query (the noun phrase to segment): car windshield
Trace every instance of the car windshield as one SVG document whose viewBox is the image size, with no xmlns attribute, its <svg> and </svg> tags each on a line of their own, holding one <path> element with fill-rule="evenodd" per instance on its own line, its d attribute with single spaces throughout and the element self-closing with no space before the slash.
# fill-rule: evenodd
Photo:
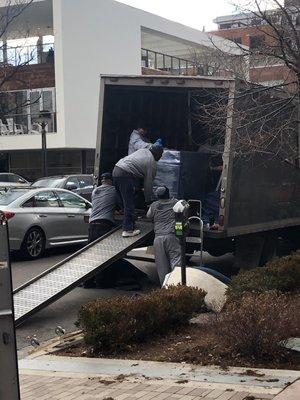
<svg viewBox="0 0 300 400">
<path fill-rule="evenodd" d="M 49 178 L 45 179 L 40 179 L 34 182 L 31 186 L 36 187 L 59 187 L 65 179 L 66 178 Z"/>
<path fill-rule="evenodd" d="M 9 191 L 0 190 L 0 206 L 5 206 L 10 204 L 18 198 L 28 192 L 28 190 L 7 190 Z"/>
</svg>

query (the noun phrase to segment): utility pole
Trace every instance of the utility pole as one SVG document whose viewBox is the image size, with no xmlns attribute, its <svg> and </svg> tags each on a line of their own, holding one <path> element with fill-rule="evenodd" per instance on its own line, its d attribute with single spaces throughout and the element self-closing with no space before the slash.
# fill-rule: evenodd
<svg viewBox="0 0 300 400">
<path fill-rule="evenodd" d="M 9 253 L 8 230 L 7 222 L 4 213 L 0 212 L 0 295 L 0 399 L 11 400 L 20 400 L 19 378 L 17 360 L 17 355 L 15 334 L 14 315 L 11 269 Z"/>
</svg>

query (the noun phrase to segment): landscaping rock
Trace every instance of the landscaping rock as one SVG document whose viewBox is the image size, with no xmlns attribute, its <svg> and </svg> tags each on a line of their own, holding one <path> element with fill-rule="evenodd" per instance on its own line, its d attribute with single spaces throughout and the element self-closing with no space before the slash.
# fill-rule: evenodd
<svg viewBox="0 0 300 400">
<path fill-rule="evenodd" d="M 189 286 L 198 288 L 203 290 L 207 293 L 204 300 L 207 307 L 212 310 L 216 312 L 220 312 L 224 306 L 226 299 L 226 291 L 228 286 L 212 276 L 205 272 L 194 268 L 187 268 L 186 272 L 187 278 L 187 285 Z M 167 275 L 164 282 L 164 286 L 177 285 L 181 282 L 181 268 L 177 267 L 171 273 Z"/>
</svg>

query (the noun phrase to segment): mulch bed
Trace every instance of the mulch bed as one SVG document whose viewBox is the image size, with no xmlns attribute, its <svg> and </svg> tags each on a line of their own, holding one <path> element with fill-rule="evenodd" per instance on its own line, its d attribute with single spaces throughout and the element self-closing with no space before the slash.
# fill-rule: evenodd
<svg viewBox="0 0 300 400">
<path fill-rule="evenodd" d="M 256 368 L 289 369 L 300 370 L 300 353 L 283 348 L 272 360 L 259 360 L 246 358 L 238 354 L 235 355 L 230 352 L 226 351 L 214 333 L 213 326 L 210 322 L 213 321 L 214 316 L 210 314 L 204 314 L 202 322 L 185 327 L 176 332 L 173 332 L 163 337 L 155 337 L 150 342 L 136 344 L 129 346 L 124 350 L 110 354 L 106 353 L 94 354 L 84 344 L 67 348 L 56 353 L 60 355 L 78 357 L 115 358 L 124 359 L 188 363 L 206 366 L 207 365 L 217 365 L 225 369 L 230 366 Z"/>
</svg>

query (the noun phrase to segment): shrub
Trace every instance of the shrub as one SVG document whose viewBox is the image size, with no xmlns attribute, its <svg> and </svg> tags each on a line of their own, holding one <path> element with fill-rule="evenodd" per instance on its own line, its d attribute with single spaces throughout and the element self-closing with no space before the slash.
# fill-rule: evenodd
<svg viewBox="0 0 300 400">
<path fill-rule="evenodd" d="M 232 299 L 236 299 L 246 292 L 255 292 L 260 293 L 272 290 L 276 290 L 282 292 L 295 292 L 300 290 L 300 251 L 296 252 L 289 256 L 278 259 L 268 263 L 265 267 L 261 267 L 246 271 L 242 271 L 233 279 L 228 291 L 228 297 Z"/>
<path fill-rule="evenodd" d="M 239 354 L 258 359 L 272 359 L 277 358 L 282 347 L 281 342 L 286 340 L 293 336 L 299 335 L 300 331 L 300 317 L 299 312 L 300 300 L 300 296 L 290 296 L 275 292 L 269 292 L 265 293 L 247 293 L 237 302 L 233 302 L 229 303 L 224 313 L 219 317 L 215 327 L 216 332 L 220 340 L 227 350 L 235 354 Z"/>
<path fill-rule="evenodd" d="M 155 335 L 163 334 L 176 327 L 182 325 L 187 324 L 194 313 L 200 311 L 204 304 L 205 292 L 199 289 L 181 286 L 174 286 L 167 289 L 164 288 L 152 291 L 148 294 L 130 298 L 126 297 L 118 297 L 110 299 L 99 299 L 82 307 L 79 313 L 77 325 L 81 327 L 84 331 L 84 336 L 86 344 L 92 347 L 94 352 L 112 352 L 124 349 L 130 344 L 145 341 Z"/>
</svg>

